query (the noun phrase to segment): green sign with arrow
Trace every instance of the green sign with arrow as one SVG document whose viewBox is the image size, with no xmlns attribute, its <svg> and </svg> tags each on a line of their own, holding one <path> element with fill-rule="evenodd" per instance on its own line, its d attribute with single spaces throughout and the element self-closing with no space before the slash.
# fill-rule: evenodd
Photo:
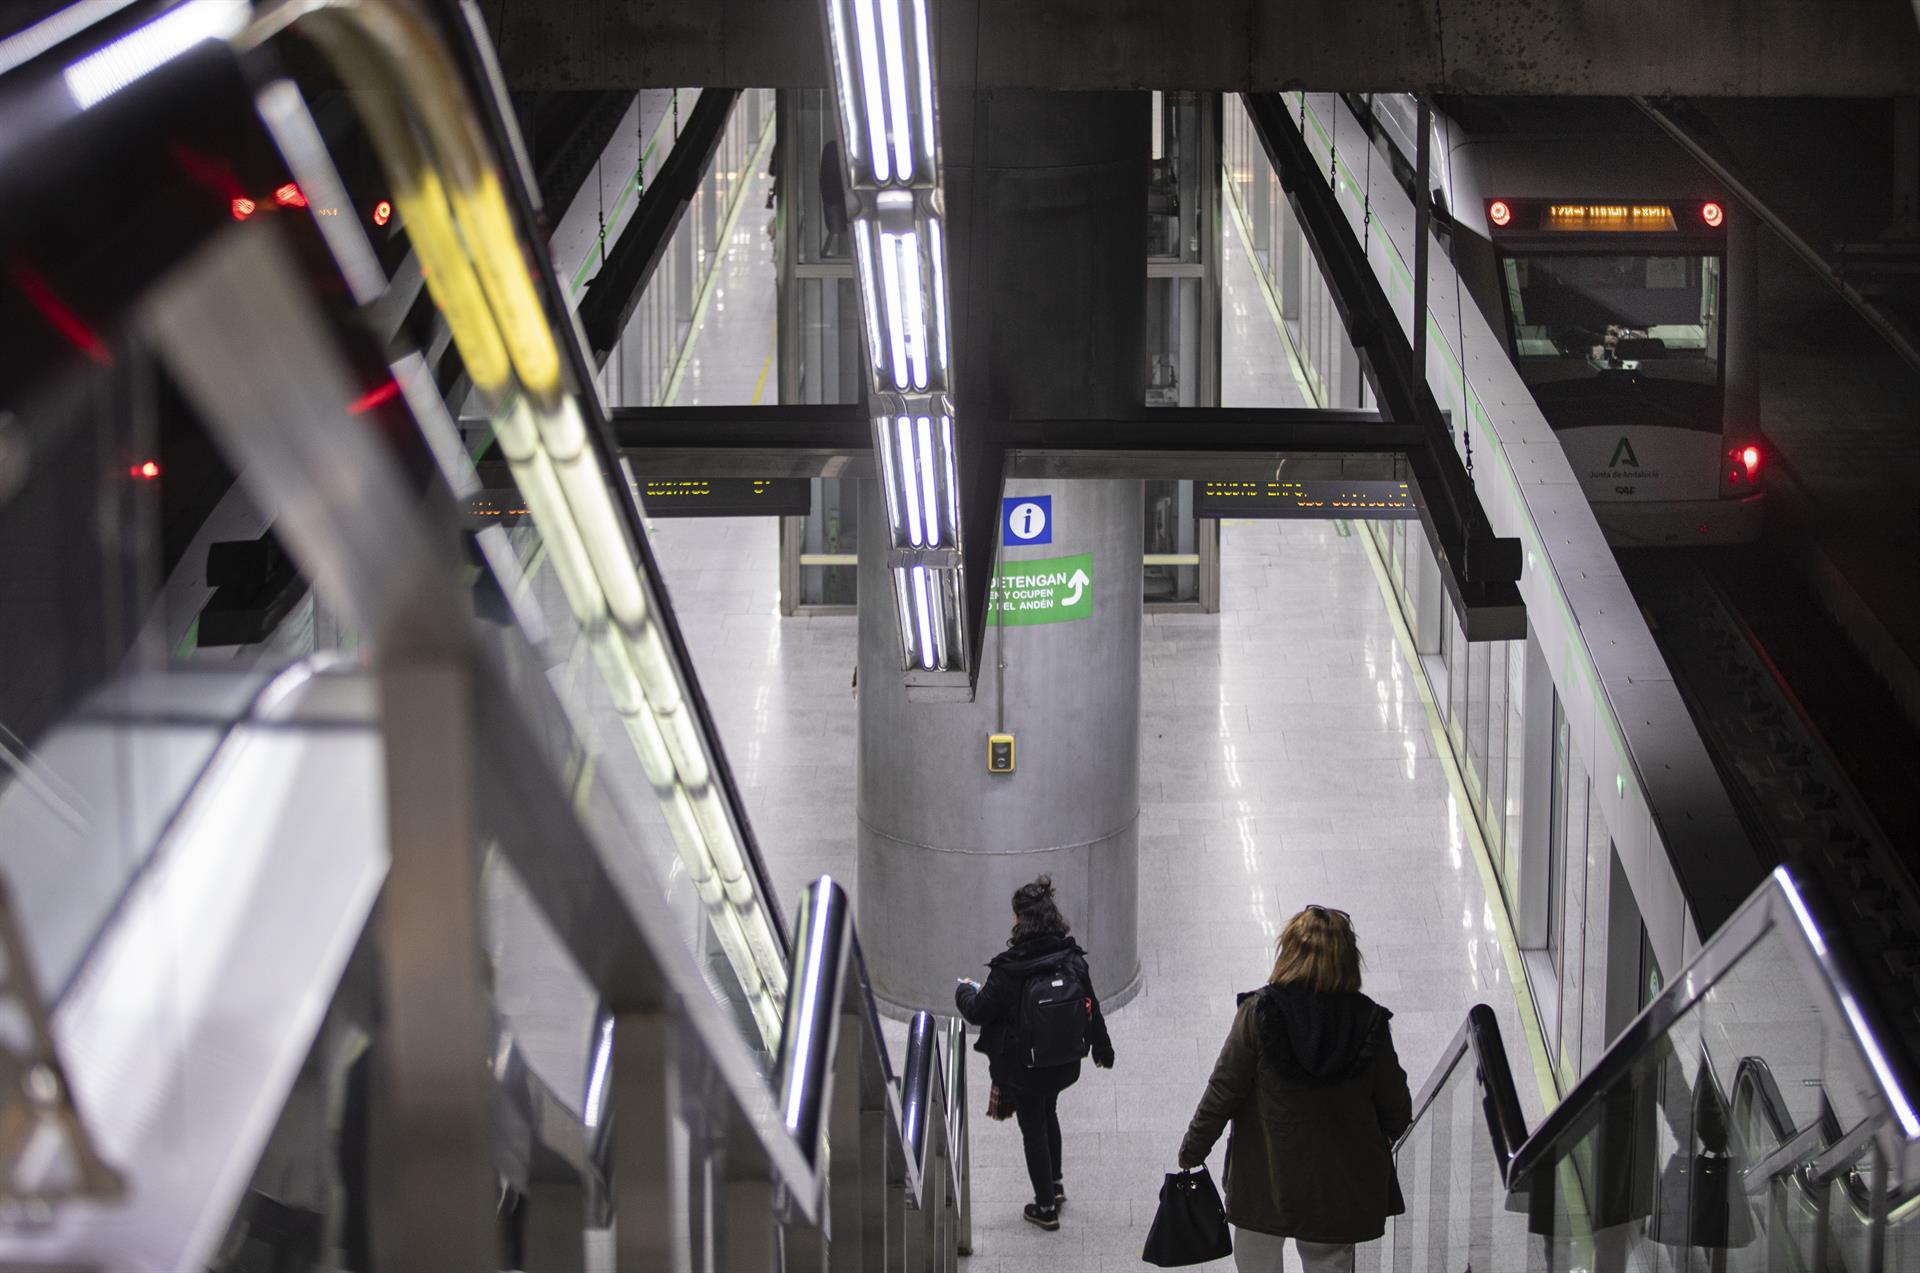
<svg viewBox="0 0 1920 1273">
<path fill-rule="evenodd" d="M 1066 557 L 1003 562 L 992 584 L 988 600 L 989 622 L 1009 625 L 1049 624 L 1085 619 L 1091 616 L 1092 598 L 1091 553 L 1084 553 Z"/>
</svg>

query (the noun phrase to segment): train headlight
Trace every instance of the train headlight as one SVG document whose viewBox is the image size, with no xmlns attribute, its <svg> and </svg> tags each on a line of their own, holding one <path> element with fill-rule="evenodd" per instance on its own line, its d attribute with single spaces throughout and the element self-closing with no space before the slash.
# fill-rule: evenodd
<svg viewBox="0 0 1920 1273">
<path fill-rule="evenodd" d="M 1713 228 L 1718 228 L 1723 224 L 1725 216 L 1723 206 L 1716 202 L 1708 201 L 1701 206 L 1701 216 L 1706 225 Z"/>
<path fill-rule="evenodd" d="M 1512 218 L 1512 211 L 1509 204 L 1503 200 L 1496 199 L 1488 205 L 1488 218 L 1495 226 L 1504 227 L 1508 225 Z"/>
</svg>

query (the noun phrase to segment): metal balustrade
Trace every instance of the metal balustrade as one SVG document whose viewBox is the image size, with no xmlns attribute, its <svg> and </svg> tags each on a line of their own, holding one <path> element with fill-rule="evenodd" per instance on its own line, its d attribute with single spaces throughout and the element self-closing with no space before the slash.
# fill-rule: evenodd
<svg viewBox="0 0 1920 1273">
<path fill-rule="evenodd" d="M 1907 1059 L 1885 1052 L 1872 1007 L 1859 996 L 1844 957 L 1829 946 L 1819 907 L 1782 868 L 1737 911 L 1530 1133 L 1520 1112 L 1504 1048 L 1490 1010 L 1477 1006 L 1416 1099 L 1416 1121 L 1396 1146 L 1395 1161 L 1409 1209 L 1390 1223 L 1388 1261 L 1395 1270 L 1714 1269 L 1867 1271 L 1913 1268 L 1920 1259 L 1920 1233 L 1911 1222 L 1920 1183 L 1920 1131 Z"/>
<path fill-rule="evenodd" d="M 920 1014 L 897 1066 L 882 1032 L 842 890 L 828 879 L 810 888 L 789 943 L 556 279 L 537 238 L 525 167 L 474 5 L 189 2 L 94 6 L 127 73 L 105 109 L 34 115 L 0 156 L 0 187 L 20 190 L 6 159 L 58 144 L 83 168 L 102 130 L 137 148 L 147 98 L 195 79 L 195 103 L 259 137 L 308 194 L 283 217 L 219 220 L 94 313 L 121 355 L 167 371 L 358 651 L 264 700 L 211 696 L 205 671 L 133 666 L 103 701 L 133 705 L 79 725 L 107 734 L 95 792 L 26 755 L 0 785 L 0 814 L 51 808 L 122 867 L 105 925 L 52 989 L 30 963 L 58 907 L 11 911 L 10 991 L 26 985 L 30 1040 L 0 1039 L 0 1059 L 38 1064 L 0 1098 L 0 1116 L 48 1102 L 79 1176 L 50 1171 L 29 1137 L 0 1139 L 0 1262 L 12 1267 L 205 1269 L 320 1242 L 331 1265 L 376 1269 L 524 1267 L 730 1273 L 783 1269 L 952 1270 L 970 1243 L 964 1027 Z M 320 213 L 342 189 L 285 44 L 311 37 L 359 112 L 474 386 L 484 399 L 560 584 L 561 614 L 530 615 L 524 563 L 459 523 L 472 466 L 419 355 L 391 357 L 369 322 L 387 283 L 360 225 Z M 598 1005 L 580 1022 L 592 1063 L 580 1093 L 540 1072 L 493 983 L 528 953 L 499 939 L 501 877 L 509 875 L 549 947 L 547 975 Z M 156 829 L 115 812 L 136 783 L 123 758 L 177 748 L 183 702 L 204 716 L 213 760 L 166 792 L 178 812 Z M 4 88 L 53 86 L 92 48 L 74 10 L 45 41 L 8 41 Z M 556 619 L 592 653 L 604 697 L 568 699 L 541 658 Z M 636 802 L 590 747 L 590 711 L 610 709 L 633 748 L 626 771 L 652 800 Z M 267 1179 L 295 1160 L 323 1175 L 321 1211 L 281 1206 Z M 192 1030 L 172 1020 L 189 993 L 156 973 L 194 973 Z M 9 203 L 9 226 L 60 211 L 44 184 L 39 207 Z M 669 898 L 676 871 L 698 892 L 691 915 Z M 86 1011 L 99 1003 L 142 1003 L 139 1016 Z"/>
</svg>

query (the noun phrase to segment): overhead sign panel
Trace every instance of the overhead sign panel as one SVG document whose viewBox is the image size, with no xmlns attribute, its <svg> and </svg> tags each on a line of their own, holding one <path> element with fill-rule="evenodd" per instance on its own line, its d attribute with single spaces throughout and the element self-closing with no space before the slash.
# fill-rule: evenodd
<svg viewBox="0 0 1920 1273">
<path fill-rule="evenodd" d="M 811 510 L 811 483 L 806 479 L 713 479 L 707 480 L 639 482 L 638 488 L 649 517 L 804 516 Z M 484 460 L 475 467 L 482 486 L 467 497 L 464 509 L 470 524 L 517 524 L 527 516 L 527 507 L 506 464 Z"/>
<path fill-rule="evenodd" d="M 1205 518 L 1302 519 L 1343 518 L 1392 520 L 1418 518 L 1418 507 L 1408 483 L 1388 480 L 1311 479 L 1286 482 L 1238 483 L 1196 482 L 1194 515 Z"/>
<path fill-rule="evenodd" d="M 1003 546 L 1027 546 L 1052 543 L 1053 531 L 1050 495 L 1003 497 Z"/>
<path fill-rule="evenodd" d="M 1059 623 L 1089 618 L 1092 606 L 1093 568 L 1090 552 L 1058 558 L 1004 562 L 992 580 L 988 599 L 989 623 L 1008 626 Z"/>
<path fill-rule="evenodd" d="M 712 517 L 804 515 L 810 512 L 811 483 L 806 479 L 736 479 L 642 481 L 638 488 L 648 517 Z"/>
</svg>

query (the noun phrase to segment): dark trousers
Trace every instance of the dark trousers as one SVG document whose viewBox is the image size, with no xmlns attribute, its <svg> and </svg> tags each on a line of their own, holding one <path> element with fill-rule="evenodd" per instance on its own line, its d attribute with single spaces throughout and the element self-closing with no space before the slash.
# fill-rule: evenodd
<svg viewBox="0 0 1920 1273">
<path fill-rule="evenodd" d="M 1062 1136 L 1057 1112 L 1058 1090 L 1014 1089 L 1012 1093 L 1015 1115 L 1022 1137 L 1026 1161 L 1037 1205 L 1050 1209 L 1055 1203 L 1055 1184 L 1062 1179 Z"/>
</svg>

